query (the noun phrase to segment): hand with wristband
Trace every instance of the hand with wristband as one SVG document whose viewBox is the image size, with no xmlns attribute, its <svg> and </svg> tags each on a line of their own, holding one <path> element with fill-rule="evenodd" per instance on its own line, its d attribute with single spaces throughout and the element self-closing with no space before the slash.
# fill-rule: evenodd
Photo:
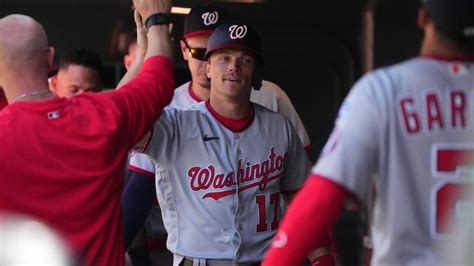
<svg viewBox="0 0 474 266">
<path fill-rule="evenodd" d="M 143 24 L 148 28 L 148 37 L 147 39 L 148 45 L 145 59 L 154 55 L 162 55 L 172 58 L 172 52 L 170 40 L 170 34 L 168 30 L 168 25 L 170 21 L 169 15 L 171 11 L 172 4 L 172 0 L 133 0 L 134 9 L 140 14 L 138 21 L 142 23 L 140 28 L 145 31 Z M 158 25 L 158 26 L 151 29 L 152 25 Z M 159 27 L 159 25 L 163 25 L 165 27 Z M 137 17 L 135 19 L 137 23 Z"/>
<path fill-rule="evenodd" d="M 117 89 L 137 76 L 145 59 L 158 55 L 167 57 L 171 60 L 173 60 L 173 53 L 172 44 L 170 41 L 169 22 L 170 24 L 169 14 L 171 10 L 172 0 L 133 0 L 134 18 L 136 24 L 138 49 L 137 58 L 135 59 L 133 64 L 121 80 L 117 86 Z M 162 17 L 167 17 L 163 20 L 150 19 L 149 25 L 146 27 L 147 21 L 145 18 L 155 17 L 156 15 Z M 154 27 L 150 30 L 151 25 L 163 25 L 166 27 Z"/>
<path fill-rule="evenodd" d="M 135 8 L 145 20 L 151 16 L 158 13 L 162 13 L 168 15 L 170 14 L 172 5 L 172 0 L 133 0 L 133 3 Z M 161 23 L 164 24 L 169 24 L 167 23 Z"/>
</svg>

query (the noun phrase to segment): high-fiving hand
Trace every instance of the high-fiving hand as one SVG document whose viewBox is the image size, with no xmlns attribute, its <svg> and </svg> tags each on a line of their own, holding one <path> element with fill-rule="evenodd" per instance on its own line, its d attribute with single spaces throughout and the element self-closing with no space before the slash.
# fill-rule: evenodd
<svg viewBox="0 0 474 266">
<path fill-rule="evenodd" d="M 151 15 L 157 13 L 162 13 L 169 14 L 171 11 L 172 4 L 172 0 L 133 0 L 133 3 L 135 8 L 139 13 L 144 21 Z"/>
</svg>

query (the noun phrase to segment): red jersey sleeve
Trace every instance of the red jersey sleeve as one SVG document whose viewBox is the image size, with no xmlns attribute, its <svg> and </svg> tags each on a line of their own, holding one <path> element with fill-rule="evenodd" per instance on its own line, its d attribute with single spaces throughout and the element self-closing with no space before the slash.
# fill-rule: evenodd
<svg viewBox="0 0 474 266">
<path fill-rule="evenodd" d="M 262 265 L 265 266 L 301 265 L 309 253 L 316 248 L 327 245 L 328 228 L 335 223 L 342 208 L 345 198 L 351 195 L 343 187 L 323 177 L 312 175 L 308 180 L 292 202 L 287 211 L 281 224 L 280 228 Z"/>
<path fill-rule="evenodd" d="M 121 87 L 120 89 L 109 93 L 102 93 L 102 97 L 107 98 L 105 101 L 112 100 L 115 107 L 126 127 L 124 131 L 127 135 L 127 139 L 131 141 L 131 145 L 137 143 L 145 133 L 149 131 L 165 106 L 169 104 L 172 98 L 175 86 L 174 73 L 174 63 L 169 59 L 162 56 L 154 56 L 145 61 L 140 72 L 137 77 Z"/>
</svg>

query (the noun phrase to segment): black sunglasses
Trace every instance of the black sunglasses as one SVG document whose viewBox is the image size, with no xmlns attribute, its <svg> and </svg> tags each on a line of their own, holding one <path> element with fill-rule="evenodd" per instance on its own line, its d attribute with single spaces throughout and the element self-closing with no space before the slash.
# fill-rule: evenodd
<svg viewBox="0 0 474 266">
<path fill-rule="evenodd" d="M 189 52 L 189 55 L 193 58 L 201 61 L 205 61 L 205 58 L 206 48 L 196 48 L 190 47 L 186 40 L 184 38 L 183 41 L 185 44 L 185 45 Z"/>
</svg>

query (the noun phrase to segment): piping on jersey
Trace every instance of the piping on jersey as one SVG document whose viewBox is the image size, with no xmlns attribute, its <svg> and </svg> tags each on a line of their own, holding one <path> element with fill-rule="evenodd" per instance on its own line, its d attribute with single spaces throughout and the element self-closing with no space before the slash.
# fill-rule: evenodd
<svg viewBox="0 0 474 266">
<path fill-rule="evenodd" d="M 261 192 L 266 189 L 268 183 L 281 177 L 288 154 L 280 155 L 276 155 L 273 147 L 272 146 L 268 159 L 260 163 L 251 164 L 250 162 L 244 163 L 247 165 L 244 170 L 242 160 L 238 160 L 237 175 L 234 171 L 226 174 L 215 174 L 215 168 L 212 164 L 206 167 L 191 167 L 188 171 L 188 176 L 191 178 L 190 183 L 191 189 L 194 191 L 207 190 L 211 188 L 218 190 L 220 190 L 238 185 L 245 184 L 237 189 L 235 188 L 223 191 L 206 193 L 203 197 L 203 199 L 210 197 L 215 200 L 238 193 L 257 186 Z M 277 175 L 269 176 L 277 171 Z"/>
</svg>

